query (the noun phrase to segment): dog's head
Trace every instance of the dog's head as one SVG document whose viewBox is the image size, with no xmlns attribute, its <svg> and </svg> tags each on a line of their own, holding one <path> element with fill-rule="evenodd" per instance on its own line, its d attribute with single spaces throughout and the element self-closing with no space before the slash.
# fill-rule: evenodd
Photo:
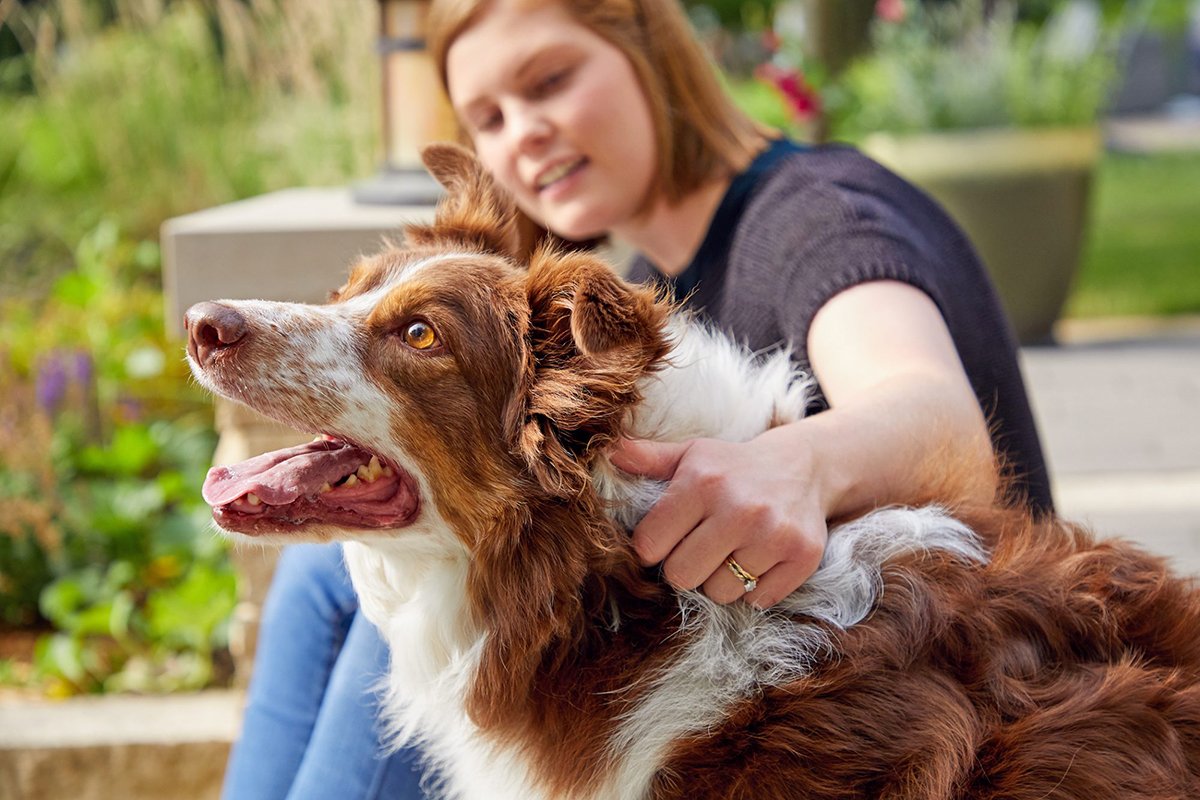
<svg viewBox="0 0 1200 800">
<path fill-rule="evenodd" d="M 624 283 L 594 256 L 543 247 L 526 256 L 517 209 L 465 149 L 444 144 L 427 150 L 426 166 L 448 189 L 432 224 L 407 226 L 405 244 L 362 261 L 326 306 L 227 300 L 196 305 L 187 314 L 189 362 L 198 380 L 210 390 L 319 438 L 308 444 L 212 470 L 204 492 L 222 529 L 258 537 L 317 540 L 376 537 L 444 522 L 468 545 L 499 515 L 534 496 L 566 499 L 588 491 L 590 461 L 616 435 L 638 395 L 636 382 L 659 364 L 667 348 L 663 330 L 668 309 L 651 291 Z"/>
</svg>

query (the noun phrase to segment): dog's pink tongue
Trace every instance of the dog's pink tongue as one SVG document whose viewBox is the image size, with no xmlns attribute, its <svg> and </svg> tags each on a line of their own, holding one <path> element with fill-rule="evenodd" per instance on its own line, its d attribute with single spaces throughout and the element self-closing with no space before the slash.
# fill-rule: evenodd
<svg viewBox="0 0 1200 800">
<path fill-rule="evenodd" d="M 208 473 L 201 492 L 204 500 L 212 506 L 222 506 L 252 492 L 270 505 L 285 505 L 301 497 L 317 495 L 324 484 L 337 482 L 370 459 L 371 453 L 343 442 L 320 440 L 285 449 L 267 453 L 237 464 L 214 467 Z"/>
</svg>

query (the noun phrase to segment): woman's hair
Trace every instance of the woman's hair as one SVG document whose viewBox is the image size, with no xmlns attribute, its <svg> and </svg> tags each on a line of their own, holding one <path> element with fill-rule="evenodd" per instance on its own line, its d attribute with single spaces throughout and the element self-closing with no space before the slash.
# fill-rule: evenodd
<svg viewBox="0 0 1200 800">
<path fill-rule="evenodd" d="M 647 98 L 653 118 L 659 157 L 657 190 L 672 203 L 719 174 L 740 172 L 760 149 L 769 133 L 737 108 L 722 87 L 714 69 L 677 0 L 434 0 L 429 16 L 428 46 L 447 92 L 447 54 L 452 42 L 496 2 L 519 2 L 532 9 L 556 1 L 580 23 L 619 49 L 629 60 Z"/>
</svg>

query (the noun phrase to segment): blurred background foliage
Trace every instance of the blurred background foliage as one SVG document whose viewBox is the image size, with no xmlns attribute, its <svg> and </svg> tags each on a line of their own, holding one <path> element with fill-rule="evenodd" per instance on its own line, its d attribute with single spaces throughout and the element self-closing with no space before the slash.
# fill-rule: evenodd
<svg viewBox="0 0 1200 800">
<path fill-rule="evenodd" d="M 215 446 L 209 401 L 189 378 L 179 342 L 165 340 L 158 230 L 165 218 L 287 186 L 337 183 L 372 172 L 377 155 L 376 3 L 365 0 L 333 4 L 317 0 L 57 0 L 41 3 L 0 1 L 0 393 L 0 683 L 55 694 L 119 690 L 156 691 L 197 688 L 229 679 L 226 626 L 236 598 L 226 543 L 214 533 L 198 492 Z"/>
<path fill-rule="evenodd" d="M 377 4 L 370 0 L 0 0 L 0 393 L 0 685 L 60 695 L 111 690 L 160 691 L 202 687 L 227 680 L 226 627 L 236 594 L 225 543 L 213 533 L 198 490 L 214 446 L 210 405 L 188 377 L 179 342 L 165 340 L 157 228 L 169 217 L 289 186 L 342 184 L 372 174 L 379 158 Z M 1089 255 L 1070 308 L 1076 314 L 1167 314 L 1200 312 L 1194 194 L 1200 182 L 1200 156 L 1109 157 L 1101 166 Z M 762 65 L 784 50 L 787 37 L 772 28 L 784 3 L 769 0 L 688 0 L 693 19 L 721 61 L 737 99 L 770 124 L 804 135 L 812 116 L 842 103 L 837 133 L 852 137 L 869 104 L 844 96 L 819 64 L 800 63 L 807 72 L 763 73 Z M 1180 0 L 1150 2 L 1140 24 L 1173 32 L 1187 27 L 1189 6 Z M 1061 2 L 1022 0 L 1011 23 L 1014 34 L 1045 23 Z M 880 97 L 878 72 L 852 91 L 856 98 Z M 1106 25 L 1127 13 L 1121 0 L 1104 0 Z M 903 0 L 911 13 L 932 13 L 952 0 L 929 3 L 928 10 Z M 913 58 L 915 43 L 896 40 Z"/>
</svg>

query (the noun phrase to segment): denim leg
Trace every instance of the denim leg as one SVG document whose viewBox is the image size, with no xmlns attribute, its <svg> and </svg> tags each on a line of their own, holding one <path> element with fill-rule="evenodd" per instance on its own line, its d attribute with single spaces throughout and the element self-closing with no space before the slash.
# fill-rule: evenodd
<svg viewBox="0 0 1200 800">
<path fill-rule="evenodd" d="M 283 550 L 265 603 L 254 670 L 248 694 L 241 736 L 234 747 L 224 780 L 223 800 L 282 800 L 286 798 L 337 798 L 371 800 L 378 797 L 420 798 L 415 752 L 404 751 L 382 758 L 376 725 L 377 701 L 371 690 L 386 668 L 386 648 L 374 628 L 360 615 L 338 545 L 297 544 Z"/>
<path fill-rule="evenodd" d="M 425 796 L 420 787 L 420 753 L 412 748 L 388 754 L 380 745 L 379 696 L 375 690 L 387 670 L 387 648 L 374 626 L 359 613 L 352 624 L 341 654 L 336 663 L 312 738 L 292 787 L 288 800 L 322 800 L 333 797 L 357 800 L 419 800 Z"/>
</svg>

